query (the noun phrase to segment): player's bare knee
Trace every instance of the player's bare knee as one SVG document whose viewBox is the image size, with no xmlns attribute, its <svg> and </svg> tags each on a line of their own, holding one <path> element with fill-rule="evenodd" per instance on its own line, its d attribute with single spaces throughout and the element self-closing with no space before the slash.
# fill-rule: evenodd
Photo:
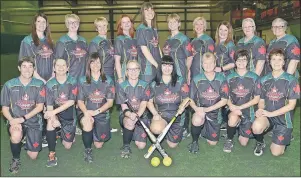
<svg viewBox="0 0 301 178">
<path fill-rule="evenodd" d="M 135 143 L 138 149 L 144 149 L 146 145 L 146 143 L 145 142 L 141 142 L 135 141 Z"/>
<path fill-rule="evenodd" d="M 94 142 L 94 146 L 98 149 L 102 148 L 104 143 L 105 142 Z"/>
<path fill-rule="evenodd" d="M 255 134 L 261 134 L 262 133 L 264 129 L 261 123 L 255 120 L 253 124 L 252 125 L 252 132 Z"/>
<path fill-rule="evenodd" d="M 245 147 L 246 145 L 247 147 L 248 141 L 248 140 L 239 140 L 240 145 Z"/>
<path fill-rule="evenodd" d="M 27 151 L 27 153 L 30 158 L 30 159 L 35 160 L 36 160 L 38 156 L 38 152 L 35 152 Z"/>
<path fill-rule="evenodd" d="M 72 142 L 68 143 L 70 142 L 64 142 L 63 140 L 63 144 L 66 150 L 67 148 L 67 150 L 71 149 L 72 145 Z"/>
<path fill-rule="evenodd" d="M 239 117 L 235 114 L 231 112 L 228 116 L 228 120 L 229 118 L 228 123 L 228 124 L 230 127 L 234 127 L 237 126 L 237 125 L 239 121 Z"/>
<path fill-rule="evenodd" d="M 207 140 L 207 143 L 212 146 L 215 146 L 218 142 L 217 141 L 213 141 Z"/>
<path fill-rule="evenodd" d="M 174 143 L 167 140 L 167 143 L 170 148 L 176 148 L 178 144 L 179 143 Z"/>
<path fill-rule="evenodd" d="M 135 122 L 134 124 L 133 121 L 132 122 L 129 118 L 125 117 L 123 123 L 124 123 L 124 127 L 129 130 L 134 130 L 135 126 Z"/>
<path fill-rule="evenodd" d="M 13 131 L 9 134 L 11 135 L 10 138 L 11 142 L 13 143 L 17 143 L 21 142 L 22 138 L 22 132 L 20 131 Z"/>
<path fill-rule="evenodd" d="M 280 156 L 285 152 L 281 150 L 271 149 L 271 152 L 273 156 Z"/>
<path fill-rule="evenodd" d="M 195 113 L 192 118 L 192 124 L 195 126 L 201 126 L 204 122 L 204 118 L 200 116 Z"/>
</svg>

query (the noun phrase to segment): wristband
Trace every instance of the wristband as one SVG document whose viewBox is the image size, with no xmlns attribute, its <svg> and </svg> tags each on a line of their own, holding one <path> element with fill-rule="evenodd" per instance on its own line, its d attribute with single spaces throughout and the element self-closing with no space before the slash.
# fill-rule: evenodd
<svg viewBox="0 0 301 178">
<path fill-rule="evenodd" d="M 127 114 L 125 113 L 131 110 L 129 109 L 125 109 L 123 112 L 124 116 L 127 116 L 124 114 Z"/>
</svg>

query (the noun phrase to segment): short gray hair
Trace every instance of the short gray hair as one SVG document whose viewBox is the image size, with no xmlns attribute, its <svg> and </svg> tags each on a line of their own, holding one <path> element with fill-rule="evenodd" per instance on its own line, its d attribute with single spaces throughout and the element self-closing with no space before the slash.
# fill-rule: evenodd
<svg viewBox="0 0 301 178">
<path fill-rule="evenodd" d="M 252 24 L 254 27 L 254 32 L 256 32 L 256 26 L 255 21 L 251 18 L 247 18 L 243 19 L 242 23 L 242 27 L 243 29 L 243 25 L 246 21 L 247 22 L 253 23 Z"/>
</svg>

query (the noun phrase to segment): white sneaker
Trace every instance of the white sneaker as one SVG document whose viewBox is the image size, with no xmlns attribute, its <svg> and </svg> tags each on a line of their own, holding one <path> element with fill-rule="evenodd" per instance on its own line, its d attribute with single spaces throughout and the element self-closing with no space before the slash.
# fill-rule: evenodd
<svg viewBox="0 0 301 178">
<path fill-rule="evenodd" d="M 110 132 L 113 133 L 118 131 L 119 130 L 115 128 L 111 128 Z"/>
<path fill-rule="evenodd" d="M 76 127 L 76 131 L 75 134 L 78 135 L 82 135 L 82 130 L 80 128 Z"/>
</svg>

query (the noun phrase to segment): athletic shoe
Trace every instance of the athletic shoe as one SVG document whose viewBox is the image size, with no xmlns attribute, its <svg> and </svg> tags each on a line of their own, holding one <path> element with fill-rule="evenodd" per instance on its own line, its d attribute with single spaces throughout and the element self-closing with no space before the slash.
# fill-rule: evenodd
<svg viewBox="0 0 301 178">
<path fill-rule="evenodd" d="M 220 127 L 220 130 L 227 130 L 227 123 L 225 122 L 223 122 Z"/>
<path fill-rule="evenodd" d="M 129 158 L 131 153 L 132 153 L 131 150 L 130 145 L 126 144 L 128 145 L 124 145 L 121 149 L 121 157 L 124 158 Z"/>
<path fill-rule="evenodd" d="M 229 153 L 232 151 L 233 145 L 234 145 L 232 140 L 231 139 L 227 139 L 224 144 L 223 150 L 224 152 Z"/>
<path fill-rule="evenodd" d="M 46 137 L 47 136 L 43 136 L 42 141 L 42 148 L 48 147 L 48 143 Z"/>
<path fill-rule="evenodd" d="M 57 154 L 55 152 L 51 151 L 48 156 L 48 158 L 49 158 L 47 163 L 46 166 L 49 167 L 53 167 L 57 165 L 57 158 L 55 154 Z"/>
<path fill-rule="evenodd" d="M 120 129 L 121 135 L 123 135 L 123 129 Z"/>
<path fill-rule="evenodd" d="M 259 156 L 261 156 L 263 153 L 265 146 L 266 146 L 265 142 L 261 143 L 260 142 L 256 142 L 256 146 L 254 150 L 254 155 Z"/>
<path fill-rule="evenodd" d="M 188 132 L 186 128 L 184 128 L 183 135 L 182 139 L 184 140 L 185 139 L 189 137 L 190 137 L 191 134 Z"/>
<path fill-rule="evenodd" d="M 20 159 L 16 159 L 14 158 L 13 157 L 12 162 L 10 165 L 9 171 L 14 174 L 18 173 L 19 169 L 21 165 Z"/>
<path fill-rule="evenodd" d="M 25 146 L 26 140 L 26 136 L 24 136 L 21 142 L 23 146 L 24 144 Z"/>
<path fill-rule="evenodd" d="M 76 127 L 76 131 L 75 134 L 78 135 L 82 135 L 82 130 L 80 128 Z"/>
<path fill-rule="evenodd" d="M 195 154 L 199 152 L 199 147 L 198 142 L 195 141 L 193 142 L 188 145 L 189 151 L 190 153 L 194 153 Z"/>
<path fill-rule="evenodd" d="M 113 133 L 118 131 L 118 129 L 116 128 L 111 128 L 110 132 Z"/>
<path fill-rule="evenodd" d="M 92 152 L 92 148 L 86 148 L 84 152 L 84 160 L 88 163 L 92 163 L 93 161 Z"/>
</svg>

